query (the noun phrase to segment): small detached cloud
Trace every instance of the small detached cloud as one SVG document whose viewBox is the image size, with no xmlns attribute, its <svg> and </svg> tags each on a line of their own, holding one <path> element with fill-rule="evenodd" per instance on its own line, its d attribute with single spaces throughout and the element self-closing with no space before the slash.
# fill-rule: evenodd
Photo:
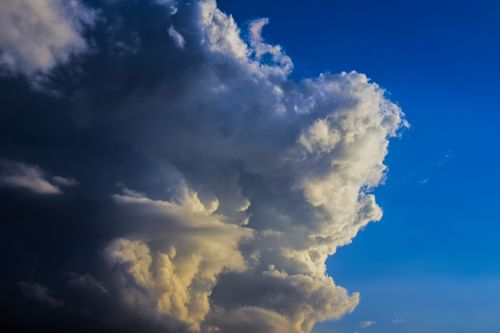
<svg viewBox="0 0 500 333">
<path fill-rule="evenodd" d="M 60 176 L 55 176 L 51 178 L 47 178 L 46 174 L 42 169 L 35 165 L 31 165 L 20 162 L 8 160 L 0 160 L 0 186 L 5 186 L 9 187 L 26 189 L 38 194 L 50 195 L 63 194 L 61 187 L 75 186 L 79 183 L 73 178 L 68 178 Z"/>
<path fill-rule="evenodd" d="M 406 319 L 396 318 L 392 320 L 391 323 L 394 324 L 402 324 L 406 322 Z"/>
<path fill-rule="evenodd" d="M 418 182 L 418 183 L 423 185 L 428 183 L 430 180 L 430 178 L 428 177 L 423 177 L 425 178 L 420 178 Z"/>
<path fill-rule="evenodd" d="M 438 163 L 438 166 L 441 167 L 442 167 L 447 163 L 455 158 L 454 151 L 450 149 L 441 157 Z"/>
<path fill-rule="evenodd" d="M 23 281 L 19 281 L 17 285 L 20 290 L 27 299 L 34 300 L 44 305 L 52 307 L 59 307 L 65 304 L 64 302 L 56 298 L 53 294 L 52 290 L 44 286 L 37 283 L 31 281 L 27 282 Z"/>
<path fill-rule="evenodd" d="M 360 327 L 363 328 L 368 328 L 375 325 L 376 323 L 376 322 L 371 320 L 368 320 L 360 322 Z"/>
</svg>

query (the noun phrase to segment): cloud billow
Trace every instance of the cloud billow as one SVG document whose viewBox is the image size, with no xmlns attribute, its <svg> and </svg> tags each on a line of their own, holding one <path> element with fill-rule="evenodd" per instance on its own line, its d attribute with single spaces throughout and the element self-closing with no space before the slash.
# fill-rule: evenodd
<svg viewBox="0 0 500 333">
<path fill-rule="evenodd" d="M 73 195 L 50 205 L 71 205 L 75 210 L 44 211 L 46 223 L 61 217 L 74 217 L 75 233 L 87 242 L 80 247 L 65 243 L 65 253 L 57 253 L 61 260 L 44 267 L 51 274 L 41 274 L 42 279 L 61 270 L 72 271 L 68 289 L 53 282 L 51 289 L 61 297 L 61 308 L 85 306 L 97 318 L 94 331 L 124 328 L 118 324 L 102 324 L 107 314 L 144 324 L 142 330 L 176 332 L 284 332 L 309 333 L 316 322 L 340 317 L 356 308 L 360 295 L 346 291 L 326 273 L 325 261 L 340 246 L 350 243 L 360 229 L 383 216 L 371 191 L 384 180 L 389 139 L 407 124 L 399 107 L 386 98 L 384 90 L 360 73 L 325 74 L 297 81 L 289 77 L 294 65 L 279 45 L 267 44 L 261 33 L 268 19 L 250 22 L 248 39 L 243 39 L 237 23 L 211 0 L 188 3 L 168 1 L 107 1 L 92 10 L 100 14 L 91 33 L 96 52 L 80 55 L 81 73 L 74 77 L 61 76 L 57 83 L 68 81 L 58 98 L 29 90 L 15 93 L 42 100 L 41 104 L 27 106 L 13 97 L 5 117 L 13 129 L 4 133 L 2 147 L 7 159 L 27 161 L 79 179 Z M 50 119 L 58 119 L 58 125 L 44 117 L 30 132 L 37 140 L 22 140 L 24 117 L 46 115 L 50 104 Z M 98 305 L 89 295 L 81 303 L 68 301 L 79 287 L 96 290 L 91 294 L 107 301 Z M 72 181 L 61 177 L 52 179 L 53 192 Z M 57 252 L 63 244 L 55 240 L 45 254 Z M 37 279 L 20 271 L 12 276 L 20 280 Z M 9 215 L 13 221 L 20 213 L 13 210 Z M 28 237 L 16 229 L 19 238 Z"/>
<path fill-rule="evenodd" d="M 56 66 L 68 62 L 72 56 L 78 55 L 87 51 L 89 46 L 83 35 L 85 27 L 94 25 L 96 13 L 78 1 L 42 0 L 37 1 L 23 0 L 7 0 L 2 3 L 2 9 L 0 13 L 0 64 L 5 73 L 11 75 L 24 75 L 33 82 L 38 81 Z"/>
</svg>

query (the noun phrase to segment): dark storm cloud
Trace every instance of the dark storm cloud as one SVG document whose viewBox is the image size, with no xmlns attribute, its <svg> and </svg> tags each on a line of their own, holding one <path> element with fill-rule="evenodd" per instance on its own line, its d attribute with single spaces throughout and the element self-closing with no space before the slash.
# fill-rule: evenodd
<svg viewBox="0 0 500 333">
<path fill-rule="evenodd" d="M 192 2 L 112 0 L 74 3 L 89 15 L 60 18 L 66 8 L 45 3 L 22 15 L 32 15 L 36 8 L 58 19 L 70 38 L 63 43 L 47 41 L 50 52 L 51 62 L 42 66 L 38 58 L 26 57 L 34 48 L 30 39 L 13 48 L 13 35 L 0 34 L 2 55 L 17 54 L 26 64 L 3 61 L 4 76 L 0 81 L 4 102 L 0 125 L 0 147 L 4 165 L 0 190 L 3 259 L 9 271 L 4 274 L 5 311 L 8 323 L 25 329 L 44 328 L 54 331 L 133 332 L 309 332 L 317 321 L 339 317 L 355 308 L 360 297 L 335 284 L 326 274 L 325 261 L 340 246 L 348 243 L 366 223 L 381 219 L 382 213 L 370 191 L 384 179 L 388 140 L 405 123 L 401 109 L 385 98 L 384 91 L 360 73 L 323 74 L 316 78 L 295 81 L 288 78 L 294 64 L 278 45 L 267 44 L 261 34 L 267 19 L 250 22 L 248 40 L 242 40 L 237 24 L 210 0 Z M 61 302 L 61 306 L 41 310 L 21 296 L 27 289 Z M 36 281 L 20 289 L 14 287 L 21 281 Z M 38 78 L 36 87 L 27 83 L 32 76 Z M 27 315 L 33 319 L 28 324 L 19 320 Z M 65 195 L 38 195 L 51 192 Z M 14 14 L 17 4 L 8 8 Z"/>
</svg>

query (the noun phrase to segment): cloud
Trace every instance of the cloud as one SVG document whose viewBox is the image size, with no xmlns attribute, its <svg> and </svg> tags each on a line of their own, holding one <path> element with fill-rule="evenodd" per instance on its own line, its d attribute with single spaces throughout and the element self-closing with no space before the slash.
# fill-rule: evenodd
<svg viewBox="0 0 500 333">
<path fill-rule="evenodd" d="M 185 44 L 185 40 L 183 36 L 172 26 L 170 26 L 168 30 L 168 33 L 169 35 L 177 46 L 180 48 L 184 48 Z"/>
<path fill-rule="evenodd" d="M 418 181 L 419 184 L 427 184 L 430 180 L 430 178 L 428 177 L 423 177 L 425 178 L 420 178 Z"/>
<path fill-rule="evenodd" d="M 77 180 L 71 177 L 67 177 L 55 176 L 51 178 L 53 182 L 61 186 L 77 186 L 78 184 Z"/>
<path fill-rule="evenodd" d="M 21 74 L 33 80 L 38 76 L 44 76 L 55 67 L 68 62 L 72 56 L 78 55 L 88 50 L 88 43 L 83 36 L 84 28 L 93 24 L 96 16 L 95 12 L 77 1 L 45 0 L 36 1 L 24 0 L 7 0 L 2 2 L 2 9 L 0 13 L 0 65 L 4 70 L 6 74 L 13 75 Z"/>
<path fill-rule="evenodd" d="M 454 159 L 455 157 L 454 151 L 450 149 L 442 156 L 438 162 L 438 167 L 442 167 L 450 161 Z"/>
<path fill-rule="evenodd" d="M 71 272 L 67 272 L 68 280 L 69 285 L 73 287 L 95 292 L 102 294 L 109 294 L 109 292 L 102 282 L 99 281 L 94 277 L 88 273 L 82 275 L 77 273 Z"/>
<path fill-rule="evenodd" d="M 387 167 L 384 163 L 390 141 L 406 123 L 401 109 L 387 98 L 384 90 L 360 72 L 324 73 L 314 78 L 292 79 L 293 62 L 280 45 L 268 44 L 262 34 L 268 19 L 250 21 L 248 32 L 241 32 L 234 19 L 220 10 L 215 1 L 205 0 L 190 3 L 157 1 L 111 1 L 100 4 L 99 12 L 103 23 L 93 28 L 97 51 L 82 66 L 82 80 L 68 82 L 67 91 L 56 101 L 43 96 L 28 108 L 16 100 L 6 118 L 12 130 L 1 134 L 0 147 L 32 158 L 51 171 L 62 167 L 78 179 L 77 193 L 55 209 L 32 208 L 35 213 L 41 211 L 50 230 L 61 230 L 61 237 L 45 236 L 54 243 L 40 247 L 47 251 L 45 270 L 88 271 L 70 277 L 69 285 L 96 291 L 108 291 L 105 302 L 90 302 L 82 304 L 98 317 L 93 323 L 115 325 L 105 315 L 154 326 L 151 331 L 212 333 L 250 332 L 309 333 L 317 322 L 337 318 L 354 310 L 361 296 L 336 284 L 333 272 L 326 273 L 326 258 L 351 241 L 368 223 L 382 219 L 382 210 L 377 204 L 372 190 L 385 180 Z M 74 178 L 49 177 L 37 167 L 11 161 L 8 175 L 23 178 L 9 183 L 42 193 L 62 191 L 63 186 L 76 186 Z M 114 52 L 117 41 L 126 40 L 132 33 L 141 43 L 133 52 Z M 29 133 L 37 140 L 23 140 L 25 117 L 35 119 Z M 54 224 L 59 220 L 72 221 L 70 228 Z M 11 220 L 23 214 L 13 210 Z M 165 38 L 166 29 L 174 42 Z M 30 98 L 34 92 L 21 92 Z"/>
<path fill-rule="evenodd" d="M 52 291 L 46 287 L 37 283 L 31 281 L 27 282 L 23 281 L 19 281 L 17 285 L 23 294 L 27 299 L 31 299 L 48 306 L 53 307 L 59 307 L 65 304 L 64 302 L 54 297 Z"/>
<path fill-rule="evenodd" d="M 156 0 L 156 3 L 160 5 L 162 5 L 168 8 L 169 12 L 173 15 L 173 14 L 177 13 L 178 8 L 177 7 L 177 1 L 175 0 Z"/>
<path fill-rule="evenodd" d="M 406 320 L 404 319 L 398 318 L 396 318 L 392 320 L 391 323 L 394 324 L 402 324 L 406 322 Z"/>
<path fill-rule="evenodd" d="M 65 187 L 70 186 L 74 186 L 78 184 L 76 180 L 72 178 L 67 178 L 59 176 L 52 177 L 49 181 L 44 173 L 38 166 L 25 164 L 25 163 L 1 159 L 0 162 L 0 186 L 7 186 L 17 188 L 23 188 L 39 194 L 62 194 L 63 192 L 60 186 Z"/>
<path fill-rule="evenodd" d="M 182 94 L 165 98 L 155 95 L 153 104 L 148 104 L 149 114 L 121 132 L 133 137 L 138 128 L 148 129 L 135 144 L 145 150 L 155 147 L 163 153 L 177 176 L 167 181 L 175 193 L 170 200 L 153 200 L 146 194 L 127 190 L 114 196 L 116 201 L 143 213 L 134 218 L 142 226 L 133 232 L 136 236 L 116 239 L 107 249 L 108 260 L 124 274 L 123 296 L 132 307 L 137 303 L 155 313 L 171 317 L 176 324 L 193 330 L 229 332 L 237 327 L 241 330 L 251 322 L 260 322 L 258 331 L 284 331 L 275 324 L 285 321 L 288 332 L 310 332 L 316 322 L 339 317 L 353 310 L 359 301 L 357 292 L 351 295 L 326 275 L 325 261 L 338 247 L 349 243 L 359 230 L 369 222 L 381 219 L 382 213 L 370 191 L 383 180 L 386 167 L 382 162 L 387 152 L 388 137 L 394 136 L 404 121 L 399 107 L 387 100 L 382 89 L 360 73 L 323 74 L 316 78 L 295 82 L 288 79 L 292 64 L 280 47 L 266 44 L 260 35 L 267 20 L 257 20 L 250 24 L 250 42 L 244 41 L 234 20 L 219 10 L 214 1 L 200 1 L 194 7 L 194 25 L 204 58 L 194 77 L 189 77 Z M 161 139 L 156 134 L 157 122 L 168 124 Z M 272 55 L 272 62 L 260 62 L 264 54 Z M 143 107 L 139 104 L 123 112 L 135 112 Z M 158 230 L 153 220 L 164 220 Z M 170 105 L 168 114 L 163 112 L 165 105 Z M 231 318 L 231 323 L 225 323 L 224 318 Z M 194 30 L 188 26 L 183 31 Z"/>
<path fill-rule="evenodd" d="M 59 186 L 73 186 L 78 183 L 72 178 L 66 178 L 59 176 L 53 177 L 51 181 L 47 180 L 45 173 L 37 166 L 14 161 L 6 160 L 0 160 L 0 185 L 18 188 L 23 188 L 39 194 L 62 194 L 63 192 Z"/>
<path fill-rule="evenodd" d="M 116 268 L 118 277 L 123 287 L 121 292 L 125 301 L 133 304 L 146 304 L 159 313 L 170 316 L 197 331 L 210 309 L 210 295 L 221 272 L 240 271 L 245 270 L 245 262 L 237 247 L 242 239 L 252 238 L 251 230 L 223 222 L 225 217 L 214 214 L 218 207 L 218 200 L 201 201 L 197 193 L 183 186 L 174 201 L 153 200 L 140 193 L 125 189 L 122 194 L 113 195 L 116 201 L 132 211 L 140 211 L 136 218 L 144 225 L 144 235 L 149 240 L 139 239 L 132 240 L 120 238 L 114 241 L 106 248 L 106 257 Z"/>
<path fill-rule="evenodd" d="M 362 328 L 368 328 L 376 324 L 376 322 L 371 320 L 366 320 L 368 321 L 362 321 L 359 326 Z"/>
</svg>

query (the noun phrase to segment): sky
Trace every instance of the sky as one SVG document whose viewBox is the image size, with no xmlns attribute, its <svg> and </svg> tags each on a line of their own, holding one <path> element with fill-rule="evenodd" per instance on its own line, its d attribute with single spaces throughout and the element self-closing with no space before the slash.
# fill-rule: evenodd
<svg viewBox="0 0 500 333">
<path fill-rule="evenodd" d="M 496 1 L 261 1 L 199 0 L 190 2 L 167 0 L 47 1 L 5 0 L 0 9 L 0 82 L 3 110 L 0 114 L 0 209 L 3 274 L 1 310 L 4 323 L 25 331 L 79 332 L 280 333 L 496 333 L 500 323 L 498 318 L 500 286 L 497 191 L 500 181 L 498 77 L 500 73 L 500 4 Z"/>
</svg>

